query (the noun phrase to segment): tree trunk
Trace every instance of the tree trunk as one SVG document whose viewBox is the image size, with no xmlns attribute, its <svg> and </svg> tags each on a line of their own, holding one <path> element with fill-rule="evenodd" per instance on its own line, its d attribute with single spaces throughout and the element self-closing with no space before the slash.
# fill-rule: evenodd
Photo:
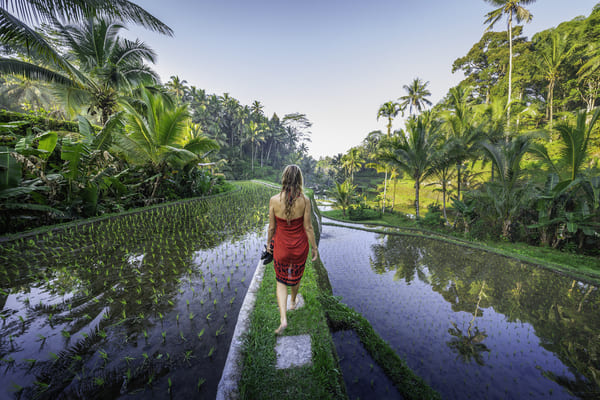
<svg viewBox="0 0 600 400">
<path fill-rule="evenodd" d="M 420 217 L 419 210 L 419 195 L 420 183 L 420 179 L 418 176 L 415 180 L 415 198 L 416 216 L 417 221 Z"/>
<path fill-rule="evenodd" d="M 446 225 L 448 225 L 449 224 L 446 211 L 446 192 L 447 188 L 446 187 L 446 183 L 445 178 L 442 184 L 443 202 L 443 214 L 445 221 Z"/>
<path fill-rule="evenodd" d="M 460 202 L 461 200 L 461 164 L 459 163 L 457 163 L 457 197 Z"/>
<path fill-rule="evenodd" d="M 508 85 L 507 108 L 507 127 L 510 126 L 510 116 L 512 88 L 512 57 L 513 53 L 512 44 L 512 9 L 509 14 L 508 23 L 509 47 L 509 72 Z M 509 131 L 507 128 L 505 138 L 506 142 L 508 142 Z"/>
<path fill-rule="evenodd" d="M 153 199 L 155 195 L 160 182 L 160 180 L 162 176 L 160 173 L 156 180 L 154 184 L 153 190 L 151 194 L 150 199 L 151 200 Z"/>
<path fill-rule="evenodd" d="M 393 197 L 391 209 L 393 212 L 395 204 L 396 191 L 397 177 L 393 182 Z"/>
<path fill-rule="evenodd" d="M 386 190 L 387 192 L 387 168 L 386 166 L 384 181 L 384 193 L 382 205 L 382 214 L 386 213 L 385 212 Z"/>
<path fill-rule="evenodd" d="M 549 117 L 550 133 L 550 137 L 551 137 L 550 141 L 552 141 L 553 118 L 553 91 L 555 82 L 552 78 L 549 83 L 548 89 L 549 105 Z"/>
</svg>

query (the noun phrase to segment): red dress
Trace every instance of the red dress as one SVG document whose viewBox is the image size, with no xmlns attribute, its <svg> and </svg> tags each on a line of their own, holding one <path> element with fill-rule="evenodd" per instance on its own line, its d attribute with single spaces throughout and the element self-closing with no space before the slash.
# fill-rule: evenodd
<svg viewBox="0 0 600 400">
<path fill-rule="evenodd" d="M 293 286 L 299 283 L 302 277 L 304 270 L 309 248 L 308 238 L 304 229 L 304 217 L 293 219 L 288 224 L 287 220 L 275 216 L 276 222 L 276 229 L 273 241 L 273 259 L 276 276 L 276 280 L 289 286 Z"/>
</svg>

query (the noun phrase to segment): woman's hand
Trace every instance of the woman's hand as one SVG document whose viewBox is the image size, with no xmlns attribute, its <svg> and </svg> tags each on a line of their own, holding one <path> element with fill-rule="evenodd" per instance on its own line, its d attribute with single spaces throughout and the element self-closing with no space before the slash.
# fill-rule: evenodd
<svg viewBox="0 0 600 400">
<path fill-rule="evenodd" d="M 313 262 L 317 260 L 318 256 L 318 249 L 316 247 L 312 247 L 311 249 L 312 259 Z"/>
</svg>

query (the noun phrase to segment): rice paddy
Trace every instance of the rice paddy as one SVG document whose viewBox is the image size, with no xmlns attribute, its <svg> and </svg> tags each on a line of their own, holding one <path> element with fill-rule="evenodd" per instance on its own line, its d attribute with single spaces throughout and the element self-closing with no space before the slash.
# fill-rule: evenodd
<svg viewBox="0 0 600 400">
<path fill-rule="evenodd" d="M 222 196 L 181 203 L 53 231 L 0 244 L 0 398 L 104 398 L 193 397 L 214 398 L 240 308 L 265 239 L 265 226 L 268 221 L 268 200 L 274 191 L 256 184 L 242 183 L 240 191 Z"/>
<path fill-rule="evenodd" d="M 534 399 L 597 398 L 600 393 L 599 368 L 600 298 L 597 287 L 547 270 L 481 251 L 430 239 L 369 232 L 342 227 L 324 226 L 321 238 L 321 257 L 329 275 L 334 294 L 367 318 L 375 330 L 415 372 L 440 393 L 444 399 L 529 398 Z M 371 372 L 367 369 L 362 376 L 357 366 L 350 379 L 366 380 Z"/>
</svg>

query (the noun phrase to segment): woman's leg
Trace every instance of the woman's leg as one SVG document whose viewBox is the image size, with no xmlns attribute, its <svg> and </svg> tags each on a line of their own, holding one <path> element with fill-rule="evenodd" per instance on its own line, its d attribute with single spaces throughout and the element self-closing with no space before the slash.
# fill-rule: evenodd
<svg viewBox="0 0 600 400">
<path fill-rule="evenodd" d="M 300 283 L 299 281 L 299 283 L 291 287 L 291 302 L 290 309 L 293 310 L 296 308 L 297 302 L 297 296 Z"/>
<path fill-rule="evenodd" d="M 281 282 L 277 281 L 276 291 L 277 299 L 280 315 L 280 324 L 279 328 L 274 332 L 280 335 L 287 326 L 287 317 L 286 313 L 287 309 L 287 297 L 288 293 L 287 286 Z"/>
</svg>

